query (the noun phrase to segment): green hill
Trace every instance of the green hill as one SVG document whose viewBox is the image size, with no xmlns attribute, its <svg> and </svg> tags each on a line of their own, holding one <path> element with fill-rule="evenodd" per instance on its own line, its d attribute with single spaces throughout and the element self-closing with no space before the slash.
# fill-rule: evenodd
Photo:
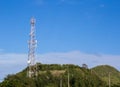
<svg viewBox="0 0 120 87">
<path fill-rule="evenodd" d="M 109 83 L 109 79 L 110 79 L 110 83 L 113 85 L 116 84 L 120 84 L 120 72 L 118 70 L 111 66 L 107 65 L 100 65 L 102 66 L 97 66 L 91 69 L 93 73 L 94 73 L 104 81 L 108 84 Z M 120 87 L 120 86 L 119 85 L 119 87 Z"/>
<path fill-rule="evenodd" d="M 88 69 L 80 67 L 76 65 L 68 64 L 70 65 L 66 65 L 50 64 L 42 64 L 38 63 L 37 65 L 38 71 L 38 76 L 33 78 L 28 78 L 27 75 L 27 68 L 24 70 L 20 72 L 15 75 L 8 75 L 0 85 L 0 87 L 68 87 L 68 71 L 69 73 L 69 81 L 70 87 L 108 87 L 106 82 L 105 81 L 107 80 L 102 80 L 100 76 L 98 76 L 103 74 L 98 74 L 100 73 L 96 71 L 102 71 L 98 69 L 100 68 L 98 67 L 96 67 L 92 69 Z M 120 73 L 117 70 L 110 67 L 110 69 L 111 72 L 116 72 L 113 74 Z M 113 86 L 110 87 L 120 87 L 120 85 L 115 85 Z M 118 84 L 117 79 L 116 78 L 116 82 L 115 84 L 117 83 Z M 107 73 L 109 71 L 109 68 L 108 71 L 106 70 Z M 109 74 L 106 74 L 106 75 L 107 76 Z M 94 73 L 96 72 L 97 74 Z M 108 65 L 107 67 L 109 67 Z M 111 74 L 112 76 L 112 73 Z"/>
</svg>

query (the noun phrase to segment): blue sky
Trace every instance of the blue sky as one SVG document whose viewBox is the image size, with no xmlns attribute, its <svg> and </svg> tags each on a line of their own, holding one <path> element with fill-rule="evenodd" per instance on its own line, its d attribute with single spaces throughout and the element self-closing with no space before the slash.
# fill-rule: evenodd
<svg viewBox="0 0 120 87">
<path fill-rule="evenodd" d="M 7 67 L 6 63 L 10 63 L 12 68 L 15 68 L 10 73 L 12 73 L 16 72 L 22 69 L 26 66 L 25 60 L 27 60 L 26 56 L 28 51 L 28 46 L 27 42 L 29 38 L 30 26 L 30 18 L 34 16 L 36 19 L 36 37 L 38 41 L 37 54 L 43 56 L 39 56 L 38 60 L 43 62 L 44 63 L 71 63 L 81 65 L 82 63 L 86 63 L 92 67 L 101 64 L 109 64 L 116 67 L 116 68 L 120 70 L 120 67 L 117 61 L 120 61 L 120 39 L 119 41 L 120 35 L 120 1 L 118 0 L 0 0 L 0 42 L 0 58 L 3 63 L 1 62 L 1 68 L 0 72 L 4 73 L 5 72 L 9 73 L 8 71 L 6 71 L 4 67 L 8 68 L 10 67 Z M 68 54 L 73 55 L 72 58 L 77 58 L 76 61 L 72 62 L 73 59 L 69 60 L 68 55 Z M 22 63 L 17 65 L 21 68 L 18 69 L 18 67 L 13 67 L 15 65 L 15 59 L 17 64 L 21 60 Z M 99 58 L 104 58 L 105 62 L 100 60 Z M 62 59 L 66 57 L 66 60 L 61 60 L 60 59 L 60 55 Z M 13 57 L 10 56 L 14 54 L 16 55 Z M 50 58 L 54 57 L 52 60 Z M 83 57 L 86 59 L 81 59 Z M 96 61 L 98 62 L 94 63 L 92 63 Z M 56 56 L 57 54 L 57 58 L 55 58 Z M 24 58 L 20 58 L 21 56 Z M 78 55 L 78 57 L 75 56 Z M 69 61 L 67 61 L 68 58 Z M 80 63 L 77 62 L 80 61 Z M 52 57 L 51 55 L 52 52 Z M 62 55 L 65 54 L 67 55 Z M 88 56 L 91 55 L 93 56 Z"/>
<path fill-rule="evenodd" d="M 0 15 L 1 22 L 0 20 L 1 30 L 0 35 L 1 39 L 0 48 L 5 50 L 5 52 L 10 53 L 27 53 L 28 48 L 27 47 L 28 34 L 30 29 L 30 24 L 29 22 L 31 17 L 34 16 L 36 19 L 36 27 L 38 43 L 38 52 L 40 53 L 53 52 L 64 52 L 76 50 L 80 50 L 84 52 L 91 53 L 95 53 L 116 54 L 120 54 L 120 45 L 119 47 L 120 41 L 119 39 L 120 35 L 120 15 L 120 5 L 119 7 L 120 1 L 108 0 L 19 0 L 21 1 L 15 0 L 1 0 L 0 3 Z"/>
</svg>

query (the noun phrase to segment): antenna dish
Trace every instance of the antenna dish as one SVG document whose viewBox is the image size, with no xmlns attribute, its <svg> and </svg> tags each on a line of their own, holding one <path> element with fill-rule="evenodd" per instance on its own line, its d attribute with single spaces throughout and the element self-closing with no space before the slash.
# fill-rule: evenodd
<svg viewBox="0 0 120 87">
<path fill-rule="evenodd" d="M 31 62 L 32 61 L 28 60 L 27 63 L 30 64 Z"/>
</svg>

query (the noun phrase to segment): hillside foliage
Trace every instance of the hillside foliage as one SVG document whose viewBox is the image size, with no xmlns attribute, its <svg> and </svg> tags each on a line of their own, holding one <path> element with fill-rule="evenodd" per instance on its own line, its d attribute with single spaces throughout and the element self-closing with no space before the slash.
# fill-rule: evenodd
<svg viewBox="0 0 120 87">
<path fill-rule="evenodd" d="M 33 78 L 28 78 L 27 75 L 27 68 L 24 70 L 20 72 L 15 75 L 8 75 L 0 85 L 0 87 L 68 87 L 68 83 L 70 86 L 71 87 L 108 87 L 108 84 L 97 75 L 90 69 L 83 68 L 76 65 L 69 64 L 68 66 L 68 64 L 64 65 L 54 64 L 42 64 L 38 63 L 37 66 L 38 72 L 38 76 Z M 113 83 L 112 87 L 120 87 L 120 84 L 118 83 L 114 84 Z M 69 83 L 68 80 L 68 75 L 69 77 Z M 95 67 L 94 70 L 96 70 Z"/>
<path fill-rule="evenodd" d="M 120 87 L 120 72 L 118 70 L 111 66 L 107 65 L 100 65 L 102 66 L 98 66 L 91 69 L 95 74 L 108 84 L 108 83 L 109 78 L 112 86 L 119 85 L 116 87 Z"/>
</svg>

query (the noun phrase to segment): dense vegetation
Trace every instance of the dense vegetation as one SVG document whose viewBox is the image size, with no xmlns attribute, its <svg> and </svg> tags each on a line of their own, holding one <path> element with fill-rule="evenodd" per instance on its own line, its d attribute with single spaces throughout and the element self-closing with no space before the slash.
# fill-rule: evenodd
<svg viewBox="0 0 120 87">
<path fill-rule="evenodd" d="M 68 87 L 68 74 L 69 76 L 69 83 L 70 87 L 108 87 L 107 83 L 103 80 L 98 75 L 93 72 L 93 71 L 97 70 L 97 68 L 91 69 L 89 69 L 81 67 L 74 65 L 68 64 L 70 65 L 66 65 L 50 64 L 51 65 L 46 64 L 42 64 L 38 63 L 37 66 L 38 72 L 38 76 L 34 78 L 28 78 L 26 74 L 27 74 L 27 68 L 21 72 L 16 74 L 17 75 L 8 75 L 0 85 L 0 87 Z M 120 87 L 119 83 L 115 84 L 110 87 Z"/>
<path fill-rule="evenodd" d="M 111 85 L 117 87 L 120 87 L 120 72 L 118 70 L 111 66 L 105 65 L 100 65 L 102 66 L 98 66 L 91 69 L 92 71 L 104 81 L 108 84 L 108 80 L 110 79 Z M 117 86 L 115 86 L 115 85 L 116 85 Z"/>
</svg>

